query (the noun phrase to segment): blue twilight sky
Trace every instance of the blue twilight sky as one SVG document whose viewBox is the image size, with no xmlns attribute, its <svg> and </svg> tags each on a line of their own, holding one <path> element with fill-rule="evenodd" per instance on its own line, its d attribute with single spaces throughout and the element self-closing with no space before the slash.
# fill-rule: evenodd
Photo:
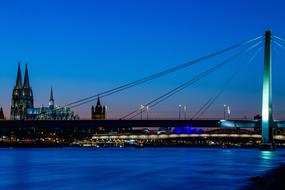
<svg viewBox="0 0 285 190">
<path fill-rule="evenodd" d="M 274 34 L 285 38 L 285 1 L 281 0 L 143 0 L 6 0 L 0 0 L 0 7 L 0 103 L 4 108 L 6 115 L 9 116 L 12 89 L 16 79 L 17 64 L 20 60 L 23 72 L 26 61 L 28 64 L 31 83 L 34 92 L 35 106 L 47 105 L 49 96 L 50 87 L 53 86 L 56 103 L 60 105 L 97 93 L 160 71 L 242 41 L 262 35 L 265 29 L 271 28 Z M 261 110 L 261 93 L 263 54 L 262 51 L 255 60 L 231 84 L 211 108 L 202 117 L 221 117 L 223 113 L 223 104 L 231 105 L 232 117 L 251 117 Z M 109 106 L 108 117 L 119 117 L 184 82 L 231 55 L 230 53 L 220 57 L 145 84 L 115 95 L 103 99 L 102 103 Z M 178 117 L 178 104 L 187 105 L 191 116 L 209 98 L 219 91 L 225 80 L 238 68 L 246 62 L 246 57 L 221 69 L 200 82 L 186 89 L 150 111 L 150 117 Z M 285 63 L 273 52 L 273 81 L 274 110 L 275 118 L 285 118 L 284 99 L 285 95 L 284 82 L 284 73 Z M 83 118 L 90 118 L 90 104 L 74 109 Z M 277 51 L 285 57 L 285 50 L 280 48 Z"/>
</svg>

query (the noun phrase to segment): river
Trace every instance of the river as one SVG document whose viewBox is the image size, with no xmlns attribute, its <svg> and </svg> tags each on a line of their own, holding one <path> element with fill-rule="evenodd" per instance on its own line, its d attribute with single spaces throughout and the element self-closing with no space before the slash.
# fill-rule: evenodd
<svg viewBox="0 0 285 190">
<path fill-rule="evenodd" d="M 123 190 L 127 189 L 131 190 L 162 189 L 201 189 L 226 190 L 239 189 L 247 184 L 250 177 L 264 174 L 268 170 L 273 168 L 285 162 L 285 149 L 279 149 L 274 152 L 263 152 L 256 149 L 234 149 L 212 148 L 143 148 L 139 149 L 135 148 L 58 148 L 36 149 L 14 149 L 0 149 L 0 189 L 11 190 L 46 190 L 50 189 L 65 190 L 110 190 L 114 189 Z"/>
</svg>

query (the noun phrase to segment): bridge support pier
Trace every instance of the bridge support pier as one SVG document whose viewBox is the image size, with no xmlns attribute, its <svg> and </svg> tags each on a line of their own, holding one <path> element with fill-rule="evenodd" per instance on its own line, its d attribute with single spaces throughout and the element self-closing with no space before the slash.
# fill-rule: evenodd
<svg viewBox="0 0 285 190">
<path fill-rule="evenodd" d="M 272 86 L 271 65 L 271 40 L 272 34 L 271 30 L 267 30 L 266 32 L 265 30 L 265 36 L 264 57 L 264 64 L 263 83 L 262 104 L 262 142 L 260 146 L 261 151 L 262 150 L 275 150 L 275 146 L 273 138 L 273 125 L 274 125 L 272 113 Z"/>
</svg>

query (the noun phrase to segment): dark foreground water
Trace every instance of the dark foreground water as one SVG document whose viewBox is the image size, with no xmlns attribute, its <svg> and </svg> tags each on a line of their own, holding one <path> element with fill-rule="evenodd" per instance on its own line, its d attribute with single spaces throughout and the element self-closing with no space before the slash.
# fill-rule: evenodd
<svg viewBox="0 0 285 190">
<path fill-rule="evenodd" d="M 275 152 L 262 152 L 255 149 L 232 149 L 210 148 L 144 148 L 140 149 L 132 148 L 111 148 L 101 149 L 67 148 L 59 148 L 57 149 L 0 149 L 0 189 L 7 190 L 12 189 L 23 190 L 21 189 L 36 190 L 58 189 L 63 190 L 71 189 L 78 190 L 92 190 L 128 189 L 133 190 L 137 189 L 144 190 L 151 189 L 155 190 L 162 189 L 213 189 L 217 190 L 234 189 L 238 189 L 248 183 L 247 179 L 250 177 L 263 174 L 268 170 L 279 165 L 281 163 L 285 162 L 285 150 L 280 149 Z"/>
</svg>

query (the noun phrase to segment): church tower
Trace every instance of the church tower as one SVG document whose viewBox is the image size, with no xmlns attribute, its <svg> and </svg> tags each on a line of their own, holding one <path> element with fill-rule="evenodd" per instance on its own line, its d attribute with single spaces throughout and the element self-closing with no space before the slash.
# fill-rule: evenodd
<svg viewBox="0 0 285 190">
<path fill-rule="evenodd" d="M 22 95 L 22 79 L 21 72 L 20 63 L 19 61 L 18 66 L 17 77 L 15 86 L 14 87 L 12 94 L 11 111 L 10 116 L 11 120 L 19 120 L 23 119 L 23 114 Z"/>
<path fill-rule="evenodd" d="M 20 61 L 18 64 L 18 70 L 17 75 L 16 84 L 14 87 L 12 94 L 11 111 L 10 116 L 11 120 L 18 120 L 27 119 L 27 109 L 29 108 L 33 108 L 34 106 L 33 98 L 33 94 L 32 90 L 30 86 L 28 71 L 27 64 L 26 65 L 24 80 L 24 82 L 22 85 L 22 78 L 21 74 Z"/>
<path fill-rule="evenodd" d="M 49 103 L 49 107 L 50 109 L 54 109 L 54 102 L 53 93 L 53 89 L 51 88 L 50 96 Z"/>
<path fill-rule="evenodd" d="M 23 87 L 22 91 L 23 107 L 23 114 L 25 119 L 26 119 L 27 113 L 27 109 L 30 108 L 34 108 L 34 104 L 33 93 L 32 89 L 30 85 L 28 71 L 27 62 L 26 64 L 25 73 Z"/>
<path fill-rule="evenodd" d="M 106 118 L 106 107 L 101 105 L 100 100 L 100 98 L 98 97 L 96 106 L 94 107 L 93 105 L 91 109 L 91 114 L 92 120 L 105 120 Z"/>
</svg>

